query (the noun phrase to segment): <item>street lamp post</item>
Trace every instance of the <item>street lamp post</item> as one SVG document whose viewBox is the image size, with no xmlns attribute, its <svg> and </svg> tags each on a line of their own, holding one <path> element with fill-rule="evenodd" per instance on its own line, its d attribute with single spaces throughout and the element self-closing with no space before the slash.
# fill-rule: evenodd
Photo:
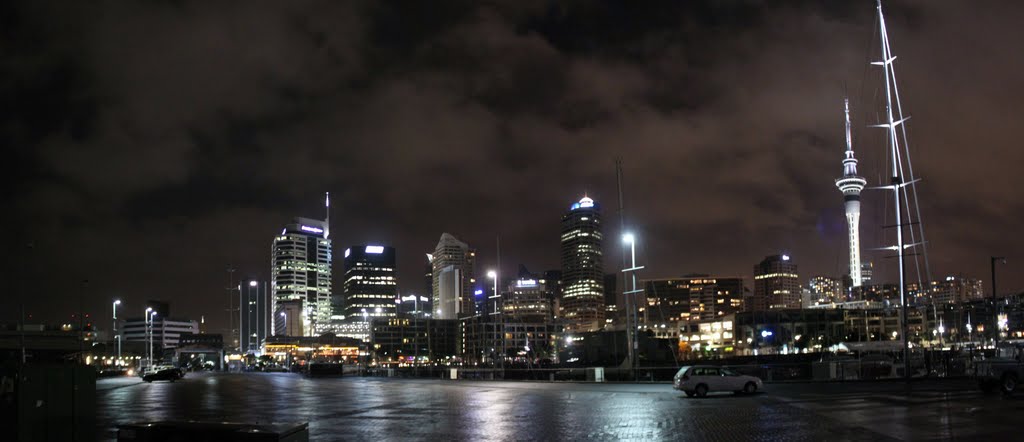
<svg viewBox="0 0 1024 442">
<path fill-rule="evenodd" d="M 501 344 L 503 351 L 501 357 L 501 366 L 504 367 L 505 352 L 504 349 L 504 335 L 503 330 L 499 332 L 499 318 L 498 320 L 499 309 L 498 304 L 500 296 L 498 290 L 498 274 L 496 270 L 489 270 L 487 273 L 487 277 L 493 280 L 493 291 L 490 297 L 493 306 L 492 311 L 493 337 L 492 341 L 498 341 L 500 335 Z"/>
<path fill-rule="evenodd" d="M 630 245 L 631 267 L 623 270 L 622 273 L 629 273 L 631 277 L 631 290 L 625 292 L 624 296 L 627 306 L 627 338 L 629 341 L 629 347 L 628 354 L 630 358 L 630 366 L 633 371 L 635 380 L 638 380 L 638 373 L 636 365 L 638 358 L 637 352 L 638 346 L 637 334 L 639 327 L 638 320 L 637 301 L 634 297 L 642 290 L 638 290 L 637 286 L 636 271 L 645 267 L 636 265 L 635 249 L 636 239 L 632 233 L 626 233 L 622 235 L 623 242 Z M 632 324 L 630 324 L 629 318 L 632 318 Z"/>
<path fill-rule="evenodd" d="M 364 353 L 366 353 L 367 358 L 362 358 L 363 355 L 359 355 L 362 360 L 362 364 L 363 375 L 365 375 L 368 356 L 368 340 L 364 338 L 363 343 Z M 368 331 L 369 327 L 368 314 L 365 308 L 362 308 L 361 311 L 363 318 L 365 324 Z"/>
<path fill-rule="evenodd" d="M 150 307 L 147 307 L 144 314 L 144 342 L 146 343 L 147 347 L 146 355 L 148 364 L 151 364 L 151 356 L 152 346 L 150 342 L 151 341 L 150 318 L 151 320 L 150 313 L 154 310 Z M 147 369 L 151 367 L 147 367 Z"/>
<path fill-rule="evenodd" d="M 113 325 L 113 331 L 115 332 L 115 336 L 117 340 L 117 360 L 116 365 L 120 366 L 121 358 L 121 336 L 117 329 L 117 306 L 121 304 L 121 300 L 114 300 L 112 306 L 113 313 L 112 317 Z"/>
<path fill-rule="evenodd" d="M 284 323 L 283 330 L 283 334 L 288 337 L 288 325 L 287 321 L 288 321 L 287 315 L 285 311 L 280 311 L 280 315 L 283 319 L 283 325 Z"/>
<path fill-rule="evenodd" d="M 155 317 L 157 314 L 156 310 L 149 313 L 149 343 L 148 347 L 149 351 L 149 366 L 151 369 L 153 365 L 154 349 L 154 339 Z"/>
<path fill-rule="evenodd" d="M 992 292 L 993 314 L 995 321 L 994 345 L 998 343 L 1000 331 L 999 316 L 997 306 L 997 299 L 996 272 L 995 270 L 997 261 L 1003 264 L 1006 264 L 1006 257 L 991 256 L 990 259 L 990 263 L 992 283 Z"/>
</svg>

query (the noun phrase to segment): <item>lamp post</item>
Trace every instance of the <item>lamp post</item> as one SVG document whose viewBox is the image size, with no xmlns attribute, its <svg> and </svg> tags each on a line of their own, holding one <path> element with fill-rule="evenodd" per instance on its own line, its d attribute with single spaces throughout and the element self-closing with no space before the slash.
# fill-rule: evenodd
<svg viewBox="0 0 1024 442">
<path fill-rule="evenodd" d="M 363 318 L 365 324 L 368 331 L 369 328 L 368 321 L 368 314 L 365 308 L 362 308 L 361 311 Z M 367 358 L 362 358 L 363 355 L 359 355 L 362 362 L 363 375 L 365 375 L 366 368 L 367 362 Z M 368 357 L 368 340 L 363 338 L 363 342 L 364 354 L 366 352 Z"/>
<path fill-rule="evenodd" d="M 634 373 L 635 380 L 638 380 L 638 373 L 636 365 L 638 358 L 637 352 L 638 348 L 637 332 L 639 328 L 638 320 L 637 303 L 635 297 L 640 291 L 637 287 L 636 271 L 644 267 L 636 265 L 635 249 L 636 239 L 632 233 L 625 233 L 622 237 L 624 243 L 630 245 L 631 267 L 622 270 L 623 273 L 629 273 L 631 277 L 631 290 L 624 292 L 624 296 L 627 306 L 627 338 L 629 342 L 628 354 L 630 358 L 630 366 Z M 632 321 L 628 320 L 632 317 Z"/>
<path fill-rule="evenodd" d="M 498 291 L 498 272 L 495 270 L 489 270 L 487 273 L 487 277 L 493 280 L 493 292 L 491 297 L 493 306 L 493 326 L 495 341 L 497 341 L 500 335 L 500 340 L 502 351 L 501 357 L 502 377 L 504 374 L 504 362 L 507 355 L 507 352 L 505 348 L 505 339 L 503 327 L 499 331 L 499 325 L 503 325 L 499 319 L 499 305 L 500 295 Z"/>
<path fill-rule="evenodd" d="M 121 354 L 121 337 L 120 333 L 117 333 L 117 306 L 121 304 L 121 300 L 114 300 L 112 304 L 113 316 L 112 314 L 113 328 L 117 342 L 117 361 L 116 365 L 120 366 Z"/>
<path fill-rule="evenodd" d="M 147 345 L 146 358 L 147 356 L 147 362 L 151 365 L 151 355 L 152 347 L 151 343 L 150 314 L 153 310 L 151 307 L 147 307 L 144 314 L 144 341 Z M 147 370 L 149 367 L 147 364 Z"/>
<path fill-rule="evenodd" d="M 288 325 L 287 320 L 288 322 L 287 313 L 284 311 L 280 311 L 280 315 L 283 319 L 283 325 L 284 323 L 283 330 L 283 334 L 288 337 Z"/>
<path fill-rule="evenodd" d="M 1006 264 L 1006 257 L 991 256 L 990 260 L 992 284 L 992 293 L 993 313 L 996 324 L 994 338 L 994 345 L 998 343 L 999 335 L 1000 331 L 999 316 L 996 306 L 997 300 L 996 272 L 995 270 L 997 261 L 1003 264 Z"/>
<path fill-rule="evenodd" d="M 151 369 L 153 365 L 154 349 L 154 339 L 155 317 L 158 313 L 156 311 L 152 311 L 148 313 L 149 319 L 148 321 L 149 325 L 149 343 L 148 347 L 149 353 L 149 366 Z"/>
</svg>

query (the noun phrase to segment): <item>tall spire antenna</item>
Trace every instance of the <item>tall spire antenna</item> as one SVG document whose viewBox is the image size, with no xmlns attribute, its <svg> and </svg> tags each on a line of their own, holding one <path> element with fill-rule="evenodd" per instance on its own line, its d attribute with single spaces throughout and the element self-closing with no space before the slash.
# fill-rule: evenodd
<svg viewBox="0 0 1024 442">
<path fill-rule="evenodd" d="M 867 183 L 866 179 L 858 175 L 856 167 L 857 163 L 852 146 L 851 126 L 848 96 L 844 100 L 846 144 L 845 156 L 842 162 L 844 171 L 843 176 L 836 180 L 836 185 L 844 196 L 844 205 L 848 229 L 849 253 L 849 273 L 853 287 L 858 287 L 862 285 L 862 276 L 859 227 L 860 209 L 860 195 Z"/>
<path fill-rule="evenodd" d="M 330 203 L 329 192 L 326 192 L 325 201 L 325 205 L 326 215 L 325 222 L 324 237 L 326 240 L 329 236 L 330 224 L 329 218 L 330 220 Z"/>
</svg>

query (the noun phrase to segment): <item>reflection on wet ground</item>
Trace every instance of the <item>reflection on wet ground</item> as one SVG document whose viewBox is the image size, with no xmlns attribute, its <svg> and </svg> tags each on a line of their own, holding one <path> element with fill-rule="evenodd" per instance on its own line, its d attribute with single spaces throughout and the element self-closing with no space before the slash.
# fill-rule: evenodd
<svg viewBox="0 0 1024 442">
<path fill-rule="evenodd" d="M 587 438 L 601 440 L 884 440 L 971 439 L 1014 434 L 1015 418 L 1024 406 L 1023 400 L 979 393 L 970 382 L 948 381 L 914 385 L 910 391 L 901 383 L 813 384 L 766 384 L 766 393 L 750 396 L 718 395 L 705 399 L 688 398 L 665 384 L 593 384 L 522 382 L 448 381 L 429 379 L 350 378 L 308 378 L 289 373 L 218 374 L 200 373 L 174 383 L 142 383 L 136 378 L 103 379 L 97 382 L 97 421 L 100 440 L 115 439 L 117 424 L 163 420 L 233 421 L 250 423 L 309 422 L 311 440 L 571 440 Z"/>
</svg>

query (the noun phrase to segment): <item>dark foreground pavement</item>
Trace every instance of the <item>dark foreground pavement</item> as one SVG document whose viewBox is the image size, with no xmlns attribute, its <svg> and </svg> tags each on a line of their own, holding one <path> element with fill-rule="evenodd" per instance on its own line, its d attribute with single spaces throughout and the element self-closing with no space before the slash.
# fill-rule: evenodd
<svg viewBox="0 0 1024 442">
<path fill-rule="evenodd" d="M 311 440 L 648 440 L 922 440 L 1006 438 L 1019 435 L 1024 397 L 1006 399 L 998 395 L 982 395 L 967 381 L 935 381 L 910 385 L 892 382 L 831 384 L 767 384 L 763 393 L 751 396 L 717 395 L 704 399 L 689 398 L 665 384 L 592 384 L 525 382 L 457 381 L 387 378 L 308 378 L 288 373 L 246 374 L 192 374 L 177 383 L 142 383 L 136 378 L 103 379 L 97 382 L 97 421 L 100 440 L 115 439 L 117 424 L 163 420 L 199 420 L 245 422 L 309 422 Z"/>
</svg>

